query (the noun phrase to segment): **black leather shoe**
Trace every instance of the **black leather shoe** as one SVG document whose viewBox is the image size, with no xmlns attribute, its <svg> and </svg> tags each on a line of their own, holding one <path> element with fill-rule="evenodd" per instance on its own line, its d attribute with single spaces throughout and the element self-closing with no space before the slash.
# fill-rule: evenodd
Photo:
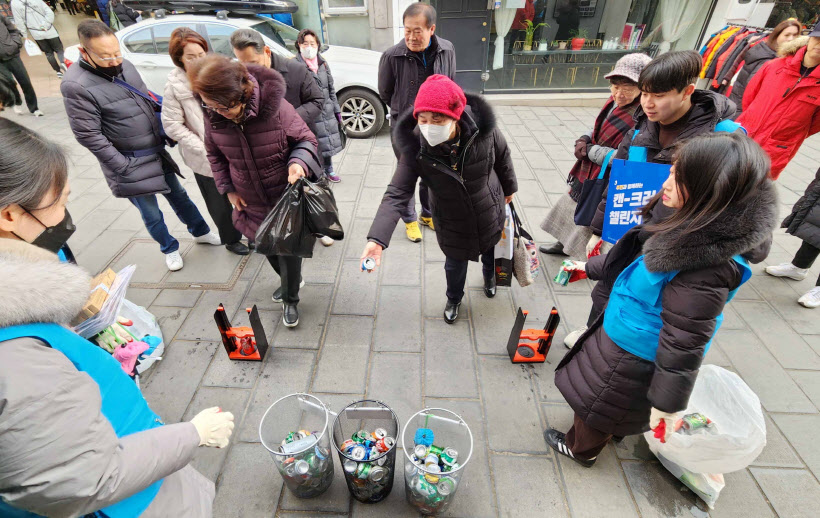
<svg viewBox="0 0 820 518">
<path fill-rule="evenodd" d="M 544 437 L 547 444 L 558 453 L 568 457 L 583 466 L 588 468 L 594 465 L 597 457 L 592 459 L 584 459 L 576 458 L 572 452 L 566 445 L 565 440 L 565 434 L 549 427 L 544 433 Z"/>
<path fill-rule="evenodd" d="M 460 302 L 458 303 L 452 303 L 448 301 L 445 308 L 444 312 L 444 316 L 446 323 L 450 324 L 454 323 L 458 316 L 460 306 Z"/>
<path fill-rule="evenodd" d="M 552 255 L 562 255 L 569 256 L 564 251 L 563 243 L 556 242 L 550 245 L 541 245 L 538 250 L 542 253 Z"/>
<path fill-rule="evenodd" d="M 234 254 L 243 256 L 250 254 L 250 248 L 240 241 L 225 245 L 226 249 Z"/>
<path fill-rule="evenodd" d="M 282 288 L 281 286 L 275 290 L 272 295 L 272 301 L 276 303 L 280 303 L 283 302 L 282 295 Z M 305 283 L 302 279 L 299 286 L 300 288 L 304 287 Z"/>
<path fill-rule="evenodd" d="M 283 304 L 283 324 L 287 327 L 295 327 L 298 325 L 299 317 L 297 307 L 297 305 L 293 304 Z"/>
<path fill-rule="evenodd" d="M 485 295 L 489 298 L 493 298 L 496 294 L 497 290 L 495 275 L 493 275 L 488 278 L 484 277 L 484 291 Z"/>
</svg>

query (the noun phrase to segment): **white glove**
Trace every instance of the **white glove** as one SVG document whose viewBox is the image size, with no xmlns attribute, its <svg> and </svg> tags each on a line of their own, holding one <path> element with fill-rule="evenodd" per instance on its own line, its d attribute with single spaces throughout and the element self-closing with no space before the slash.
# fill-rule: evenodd
<svg viewBox="0 0 820 518">
<path fill-rule="evenodd" d="M 601 241 L 601 237 L 593 234 L 590 238 L 586 246 L 586 256 L 589 257 L 596 245 Z M 602 249 L 603 247 L 605 245 L 602 245 Z M 603 253 L 603 249 L 601 252 Z"/>
<path fill-rule="evenodd" d="M 234 415 L 230 412 L 222 412 L 219 407 L 212 407 L 202 411 L 189 421 L 195 426 L 200 437 L 200 446 L 205 446 L 223 448 L 227 446 L 231 435 L 235 425 L 234 420 Z"/>
<path fill-rule="evenodd" d="M 663 438 L 658 438 L 662 442 L 666 442 L 670 435 L 674 433 L 674 428 L 675 424 L 680 418 L 680 413 L 667 413 L 652 407 L 650 413 L 650 429 L 654 431 L 663 420 L 665 423 L 665 429 Z"/>
<path fill-rule="evenodd" d="M 579 261 L 571 260 L 572 265 L 564 268 L 570 271 L 574 270 L 585 271 L 585 267 L 587 263 L 583 261 Z"/>
</svg>

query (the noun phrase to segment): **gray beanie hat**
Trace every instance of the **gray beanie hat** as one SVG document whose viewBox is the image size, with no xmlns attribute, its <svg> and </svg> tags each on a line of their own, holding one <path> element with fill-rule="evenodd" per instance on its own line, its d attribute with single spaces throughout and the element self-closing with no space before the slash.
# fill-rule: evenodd
<svg viewBox="0 0 820 518">
<path fill-rule="evenodd" d="M 627 78 L 638 84 L 640 74 L 647 64 L 652 61 L 652 58 L 645 54 L 641 53 L 631 53 L 622 57 L 617 61 L 613 70 L 604 76 L 607 79 L 614 76 L 621 76 Z"/>
</svg>

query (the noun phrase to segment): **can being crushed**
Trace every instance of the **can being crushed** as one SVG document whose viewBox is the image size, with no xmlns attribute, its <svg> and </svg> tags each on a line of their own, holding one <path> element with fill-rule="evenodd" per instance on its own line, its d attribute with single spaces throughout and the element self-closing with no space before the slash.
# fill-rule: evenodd
<svg viewBox="0 0 820 518">
<path fill-rule="evenodd" d="M 567 286 L 570 280 L 571 272 L 570 274 L 569 268 L 573 267 L 572 261 L 566 259 L 562 261 L 561 268 L 554 278 L 554 282 L 562 286 Z"/>
<path fill-rule="evenodd" d="M 279 470 L 287 486 L 297 497 L 306 498 L 317 496 L 325 491 L 330 485 L 333 479 L 333 464 L 329 450 L 317 443 L 320 435 L 304 430 L 288 433 L 282 442 L 279 451 L 290 456 L 279 462 Z"/>
<path fill-rule="evenodd" d="M 690 434 L 699 429 L 710 428 L 715 424 L 707 417 L 700 413 L 692 413 L 684 416 L 679 423 L 680 424 L 679 429 L 680 433 Z"/>
<path fill-rule="evenodd" d="M 376 266 L 376 262 L 373 258 L 367 257 L 362 261 L 361 268 L 362 271 L 367 271 L 369 272 L 374 270 Z"/>
</svg>

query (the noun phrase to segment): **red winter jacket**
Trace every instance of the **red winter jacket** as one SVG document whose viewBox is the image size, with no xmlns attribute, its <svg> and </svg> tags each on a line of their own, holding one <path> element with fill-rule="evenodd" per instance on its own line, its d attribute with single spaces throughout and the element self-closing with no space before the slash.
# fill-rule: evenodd
<svg viewBox="0 0 820 518">
<path fill-rule="evenodd" d="M 205 145 L 217 187 L 221 194 L 237 192 L 247 205 L 242 211 L 233 210 L 233 223 L 237 229 L 250 239 L 254 238 L 258 227 L 282 195 L 287 185 L 289 163 L 300 163 L 308 173 L 319 171 L 316 161 L 317 141 L 295 109 L 284 98 L 286 83 L 277 70 L 251 65 L 247 67 L 255 87 L 245 109 L 246 118 L 242 124 L 237 124 L 214 112 L 206 111 Z"/>
<path fill-rule="evenodd" d="M 806 50 L 806 46 L 800 46 L 795 53 L 770 61 L 755 74 L 743 94 L 743 112 L 737 120 L 748 131 L 748 135 L 761 145 L 768 153 L 772 162 L 771 177 L 776 180 L 781 172 L 795 155 L 806 138 L 820 131 L 820 67 L 816 68 L 808 77 L 801 78 L 800 69 Z"/>
</svg>

